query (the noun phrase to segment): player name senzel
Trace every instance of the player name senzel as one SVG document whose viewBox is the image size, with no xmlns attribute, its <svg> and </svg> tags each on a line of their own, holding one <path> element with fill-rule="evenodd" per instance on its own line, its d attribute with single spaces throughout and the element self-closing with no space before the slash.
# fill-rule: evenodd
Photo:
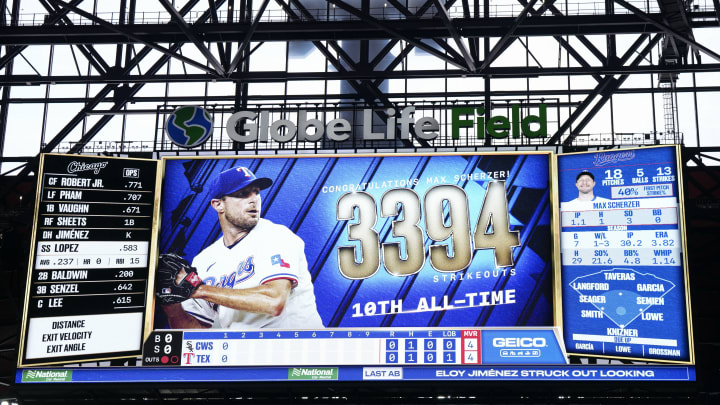
<svg viewBox="0 0 720 405">
<path fill-rule="evenodd" d="M 58 270 L 56 271 L 52 271 L 50 276 L 51 280 L 84 280 L 88 278 L 88 270 Z"/>
<path fill-rule="evenodd" d="M 630 336 L 637 337 L 638 335 L 638 330 L 636 329 L 620 328 L 606 328 L 606 331 L 607 335 L 614 336 Z"/>
<path fill-rule="evenodd" d="M 50 284 L 49 294 L 64 294 L 79 293 L 78 284 Z"/>
<path fill-rule="evenodd" d="M 89 204 L 85 204 L 63 203 L 59 203 L 58 206 L 58 211 L 61 213 L 89 213 Z"/>
</svg>

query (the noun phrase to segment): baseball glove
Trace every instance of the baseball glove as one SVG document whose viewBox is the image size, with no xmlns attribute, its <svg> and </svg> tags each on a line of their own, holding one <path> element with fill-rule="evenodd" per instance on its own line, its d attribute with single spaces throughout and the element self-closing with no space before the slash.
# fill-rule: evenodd
<svg viewBox="0 0 720 405">
<path fill-rule="evenodd" d="M 157 281 L 158 283 L 156 295 L 160 300 L 163 305 L 173 304 L 182 302 L 188 299 L 197 288 L 202 284 L 202 280 L 198 275 L 195 268 L 190 265 L 190 263 L 183 258 L 175 254 L 160 254 L 157 272 Z M 176 280 L 179 272 L 184 269 L 187 275 L 178 283 Z"/>
</svg>

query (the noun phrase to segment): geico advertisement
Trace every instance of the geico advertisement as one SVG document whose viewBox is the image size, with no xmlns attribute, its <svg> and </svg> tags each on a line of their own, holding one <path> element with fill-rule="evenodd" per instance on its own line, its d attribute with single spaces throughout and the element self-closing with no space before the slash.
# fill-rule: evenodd
<svg viewBox="0 0 720 405">
<path fill-rule="evenodd" d="M 155 328 L 302 329 L 349 327 L 552 326 L 551 239 L 550 153 L 537 153 L 298 157 L 165 159 L 157 279 Z"/>
</svg>

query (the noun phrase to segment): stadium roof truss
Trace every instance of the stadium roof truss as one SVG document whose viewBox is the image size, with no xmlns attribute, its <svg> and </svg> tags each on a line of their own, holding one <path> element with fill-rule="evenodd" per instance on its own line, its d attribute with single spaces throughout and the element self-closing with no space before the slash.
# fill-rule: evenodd
<svg viewBox="0 0 720 405">
<path fill-rule="evenodd" d="M 485 81 L 484 91 L 471 94 L 453 93 L 458 97 L 474 96 L 488 103 L 491 96 L 506 94 L 526 98 L 575 94 L 568 114 L 544 143 L 570 146 L 614 94 L 625 92 L 667 92 L 657 87 L 622 89 L 622 85 L 632 74 L 656 74 L 660 83 L 671 83 L 675 92 L 686 90 L 673 86 L 679 72 L 720 72 L 720 54 L 695 40 L 692 29 L 718 26 L 719 0 L 693 6 L 692 1 L 666 0 L 628 2 L 624 0 L 580 1 L 497 0 L 493 1 L 389 0 L 384 2 L 327 0 L 325 10 L 311 9 L 311 0 L 207 0 L 189 0 L 179 7 L 167 0 L 157 0 L 156 13 L 140 12 L 136 0 L 120 0 L 114 13 L 98 12 L 98 0 L 1 0 L 3 11 L 0 22 L 0 85 L 3 89 L 0 104 L 0 149 L 6 143 L 9 105 L 19 102 L 61 102 L 58 98 L 32 99 L 12 98 L 10 90 L 16 86 L 71 84 L 97 85 L 85 97 L 65 98 L 65 102 L 82 103 L 82 107 L 54 134 L 45 135 L 38 152 L 52 152 L 82 125 L 82 135 L 67 152 L 78 153 L 118 114 L 127 111 L 128 104 L 141 100 L 137 94 L 147 83 L 233 83 L 236 91 L 222 99 L 238 107 L 249 103 L 248 84 L 318 80 L 346 82 L 364 105 L 386 109 L 399 104 L 380 84 L 391 79 L 474 78 Z M 302 41 L 310 44 L 326 58 L 328 68 L 323 71 L 258 70 L 250 68 L 251 55 L 266 42 Z M 92 69 L 74 74 L 41 74 L 36 68 L 34 74 L 15 73 L 12 66 L 31 48 L 46 45 L 70 45 L 76 67 L 83 56 Z M 490 79 L 586 76 L 595 80 L 592 88 L 533 90 L 506 92 L 490 88 Z M 540 65 L 524 38 L 553 38 L 566 54 L 569 62 L 555 66 Z M 406 60 L 414 48 L 440 60 L 445 69 L 407 69 Z M 497 62 L 516 41 L 536 63 L 513 64 Z M 361 41 L 360 57 L 347 53 L 342 41 Z M 39 3 L 45 14 L 23 14 L 22 4 Z M 367 50 L 367 41 L 382 40 L 385 45 L 372 56 Z M 115 61 L 96 49 L 104 45 L 115 45 Z M 621 53 L 615 41 L 620 34 L 633 40 Z M 172 72 L 166 68 L 170 60 L 182 64 L 183 72 Z M 448 96 L 446 92 L 428 92 L 418 95 L 430 98 Z M 104 114 L 92 125 L 85 129 L 90 114 Z M 434 146 L 418 139 L 404 146 Z M 168 104 L 168 96 L 142 99 Z M 35 157 L 3 157 L 7 160 L 34 161 Z M 605 36 L 604 48 L 588 37 Z M 190 46 L 200 57 L 184 56 Z M 23 175 L 33 171 L 33 163 L 21 169 Z M 713 85 L 691 91 L 718 91 Z M 112 104 L 108 109 L 99 108 L 110 100 Z M 653 50 L 660 48 L 657 58 L 652 57 Z"/>
</svg>

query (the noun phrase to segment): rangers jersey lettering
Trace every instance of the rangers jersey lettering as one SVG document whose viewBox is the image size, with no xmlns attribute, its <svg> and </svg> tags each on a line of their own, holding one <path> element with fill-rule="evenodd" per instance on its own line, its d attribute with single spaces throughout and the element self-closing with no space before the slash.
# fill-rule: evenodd
<svg viewBox="0 0 720 405">
<path fill-rule="evenodd" d="M 242 239 L 234 245 L 226 247 L 221 238 L 200 252 L 191 263 L 205 284 L 226 288 L 243 289 L 255 287 L 274 280 L 286 279 L 292 283 L 292 289 L 283 311 L 277 318 L 270 315 L 247 312 L 217 305 L 201 299 L 191 299 L 184 301 L 182 305 L 186 312 L 203 322 L 217 328 L 244 329 L 272 328 L 281 329 L 315 329 L 324 327 L 318 313 L 311 279 L 304 252 L 304 242 L 285 226 L 276 224 L 266 219 L 260 219 L 257 225 Z"/>
</svg>

